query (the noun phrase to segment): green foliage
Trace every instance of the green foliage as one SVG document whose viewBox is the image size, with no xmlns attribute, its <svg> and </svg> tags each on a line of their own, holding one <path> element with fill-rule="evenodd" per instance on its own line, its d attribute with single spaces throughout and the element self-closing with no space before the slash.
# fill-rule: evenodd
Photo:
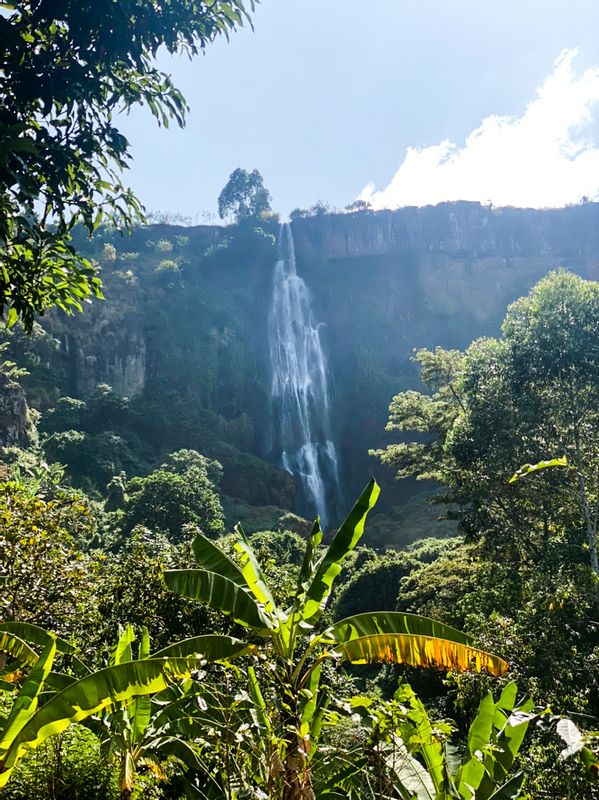
<svg viewBox="0 0 599 800">
<path fill-rule="evenodd" d="M 302 209 L 298 208 L 294 209 L 290 212 L 290 220 L 293 221 L 301 218 L 322 216 L 333 213 L 333 209 L 329 205 L 329 204 L 319 199 L 313 206 L 307 209 Z"/>
<path fill-rule="evenodd" d="M 87 631 L 84 643 L 87 659 L 97 666 L 101 664 L 108 642 L 112 641 L 118 626 L 129 622 L 137 628 L 147 626 L 156 648 L 163 648 L 178 638 L 188 638 L 199 633 L 227 632 L 218 615 L 206 607 L 176 597 L 166 589 L 162 576 L 165 569 L 184 568 L 191 564 L 189 545 L 176 545 L 160 534 L 139 527 L 125 541 L 121 549 L 112 553 L 97 552 L 96 557 L 98 575 L 95 591 L 95 601 L 100 619 L 92 631 Z"/>
<path fill-rule="evenodd" d="M 383 462 L 396 467 L 398 477 L 434 478 L 452 489 L 445 498 L 460 504 L 460 525 L 467 535 L 481 537 L 499 556 L 519 562 L 576 560 L 575 553 L 587 549 L 590 566 L 597 575 L 597 521 L 593 511 L 598 501 L 599 425 L 599 360 L 594 343 L 599 323 L 599 285 L 559 271 L 548 276 L 508 310 L 501 340 L 485 339 L 474 342 L 463 355 L 439 350 L 416 354 L 430 396 L 408 391 L 393 399 L 388 429 L 429 434 L 426 439 L 391 446 L 377 453 Z M 536 470 L 529 480 L 507 483 L 518 464 L 539 464 L 555 457 L 562 452 L 573 470 Z"/>
<path fill-rule="evenodd" d="M 193 451 L 185 450 L 171 455 L 171 462 L 145 477 L 132 478 L 126 485 L 123 512 L 123 530 L 129 533 L 136 525 L 143 525 L 165 533 L 175 542 L 185 535 L 186 525 L 196 525 L 212 537 L 224 531 L 222 506 L 210 473 L 217 481 L 220 474 L 220 465 L 216 462 L 211 462 Z"/>
<path fill-rule="evenodd" d="M 63 688 L 38 707 L 39 694 L 49 678 L 56 651 L 55 642 L 45 648 L 31 672 L 23 683 L 0 733 L 0 788 L 6 785 L 15 766 L 26 751 L 37 748 L 50 737 L 60 734 L 72 724 L 102 712 L 119 708 L 133 699 L 155 694 L 162 691 L 175 681 L 190 678 L 192 671 L 202 663 L 203 659 L 197 656 L 183 657 L 148 657 L 135 662 L 125 661 L 87 675 L 77 681 L 68 680 Z"/>
<path fill-rule="evenodd" d="M 0 488 L 0 575 L 2 579 L 2 592 L 0 596 L 0 612 L 3 619 L 34 622 L 45 627 L 65 633 L 78 632 L 95 619 L 94 605 L 90 601 L 92 592 L 90 563 L 88 558 L 76 550 L 75 540 L 88 538 L 95 524 L 90 510 L 83 500 L 75 496 L 59 495 L 54 499 L 46 501 L 13 484 L 3 484 Z"/>
<path fill-rule="evenodd" d="M 131 9 L 111 2 L 95 3 L 91 11 L 72 1 L 50 11 L 33 3 L 6 3 L 1 19 L 3 78 L 0 91 L 2 113 L 0 207 L 0 254 L 4 271 L 0 292 L 2 312 L 7 309 L 9 325 L 20 316 L 29 330 L 36 315 L 55 304 L 69 313 L 92 295 L 100 296 L 100 283 L 90 262 L 76 254 L 70 243 L 72 225 L 81 221 L 91 234 L 105 219 L 116 225 L 128 226 L 141 217 L 141 206 L 131 191 L 123 185 L 120 174 L 129 161 L 129 142 L 113 125 L 113 114 L 139 104 L 147 105 L 159 124 L 167 126 L 172 118 L 182 126 L 187 104 L 168 76 L 157 69 L 153 59 L 161 44 L 170 52 L 198 53 L 221 32 L 225 34 L 242 23 L 246 14 L 241 0 L 229 3 L 197 4 L 188 1 L 162 7 L 145 1 Z"/>
<path fill-rule="evenodd" d="M 271 196 L 264 186 L 262 175 L 255 169 L 251 173 L 238 167 L 230 175 L 227 183 L 221 192 L 218 199 L 218 210 L 220 218 L 233 217 L 237 223 L 248 217 L 259 217 L 262 213 L 270 211 Z"/>
<path fill-rule="evenodd" d="M 474 668 L 501 675 L 508 666 L 501 660 L 473 648 L 470 638 L 451 628 L 424 618 L 389 612 L 354 616 L 335 624 L 319 634 L 314 630 L 324 611 L 343 561 L 354 550 L 363 534 L 365 521 L 378 496 L 378 486 L 372 480 L 323 553 L 318 552 L 323 536 L 316 521 L 306 547 L 289 608 L 279 606 L 271 591 L 259 560 L 242 530 L 238 527 L 237 562 L 205 536 L 197 535 L 192 547 L 200 569 L 169 570 L 164 574 L 167 586 L 182 595 L 207 603 L 263 638 L 266 644 L 262 649 L 269 659 L 272 684 L 268 688 L 272 698 L 268 703 L 257 683 L 250 690 L 269 739 L 275 746 L 276 759 L 268 758 L 267 784 L 277 797 L 275 786 L 284 786 L 282 797 L 312 798 L 311 760 L 316 750 L 329 695 L 320 684 L 322 666 L 326 661 L 364 663 L 391 662 L 458 670 Z"/>
<path fill-rule="evenodd" d="M 111 768 L 102 757 L 99 742 L 92 732 L 78 725 L 73 725 L 62 734 L 49 740 L 37 749 L 26 755 L 17 765 L 1 796 L 7 800 L 72 800 L 79 797 L 89 800 L 112 800 L 117 790 L 115 777 Z"/>
<path fill-rule="evenodd" d="M 362 568 L 353 572 L 349 580 L 345 583 L 335 599 L 331 612 L 336 620 L 364 612 L 377 611 L 394 608 L 396 604 L 398 591 L 401 579 L 408 575 L 420 565 L 416 559 L 403 552 L 390 552 L 366 562 Z"/>
</svg>

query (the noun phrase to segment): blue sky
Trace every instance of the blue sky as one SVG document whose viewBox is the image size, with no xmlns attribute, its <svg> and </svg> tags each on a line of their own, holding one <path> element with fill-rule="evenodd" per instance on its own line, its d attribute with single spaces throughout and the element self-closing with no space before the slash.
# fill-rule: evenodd
<svg viewBox="0 0 599 800">
<path fill-rule="evenodd" d="M 193 61 L 163 57 L 160 63 L 183 91 L 191 108 L 186 129 L 158 129 L 147 111 L 139 110 L 119 122 L 131 143 L 134 160 L 127 179 L 148 208 L 194 216 L 215 212 L 217 197 L 233 168 L 260 169 L 273 198 L 273 207 L 285 215 L 294 207 L 306 207 L 321 199 L 340 208 L 361 194 L 378 207 L 429 202 L 461 196 L 503 204 L 557 205 L 585 194 L 594 197 L 599 189 L 599 139 L 593 113 L 599 100 L 599 4 L 594 0 L 504 0 L 500 2 L 421 0 L 262 0 L 254 16 L 254 31 L 246 29 L 218 42 Z M 512 162 L 513 175 L 502 168 Z"/>
</svg>

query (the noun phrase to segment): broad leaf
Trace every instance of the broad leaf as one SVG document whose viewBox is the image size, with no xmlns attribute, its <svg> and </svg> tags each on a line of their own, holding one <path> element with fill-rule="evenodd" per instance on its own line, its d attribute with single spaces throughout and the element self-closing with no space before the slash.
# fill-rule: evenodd
<svg viewBox="0 0 599 800">
<path fill-rule="evenodd" d="M 260 727 L 270 736 L 272 735 L 272 727 L 270 719 L 268 715 L 267 707 L 256 676 L 255 670 L 253 666 L 248 666 L 248 693 L 252 701 L 250 712 Z"/>
<path fill-rule="evenodd" d="M 5 631 L 0 631 L 0 651 L 9 654 L 18 664 L 25 665 L 34 665 L 38 658 L 37 653 L 32 649 L 28 643 L 16 635 Z M 13 672 L 13 666 L 11 665 L 10 671 Z"/>
<path fill-rule="evenodd" d="M 566 745 L 565 749 L 561 751 L 560 756 L 564 758 L 568 757 L 580 751 L 585 744 L 583 735 L 572 720 L 565 718 L 559 720 L 556 727 L 557 734 L 560 736 Z"/>
<path fill-rule="evenodd" d="M 495 703 L 491 692 L 488 692 L 481 702 L 479 706 L 478 712 L 469 730 L 468 741 L 468 750 L 473 757 L 478 751 L 482 752 L 489 743 L 492 735 L 495 712 Z"/>
<path fill-rule="evenodd" d="M 556 458 L 539 462 L 535 464 L 525 464 L 516 471 L 508 481 L 508 483 L 514 483 L 532 473 L 549 468 L 556 467 L 563 467 L 568 466 L 567 456 Z"/>
<path fill-rule="evenodd" d="M 216 573 L 203 570 L 169 570 L 164 573 L 164 579 L 167 586 L 174 591 L 184 596 L 204 602 L 230 616 L 235 621 L 259 631 L 272 629 L 273 625 L 255 599 L 245 590 L 231 580 Z"/>
<path fill-rule="evenodd" d="M 150 636 L 147 627 L 143 626 L 141 630 L 141 638 L 139 646 L 138 659 L 144 659 L 150 657 Z"/>
<path fill-rule="evenodd" d="M 193 551 L 196 559 L 201 568 L 207 571 L 216 573 L 232 581 L 236 584 L 247 589 L 247 583 L 238 565 L 233 561 L 216 545 L 210 540 L 202 534 L 198 534 L 194 539 L 192 546 Z"/>
<path fill-rule="evenodd" d="M 388 766 L 394 773 L 398 781 L 406 792 L 410 800 L 435 800 L 437 794 L 431 777 L 423 765 L 409 753 L 404 743 L 397 737 L 393 737 L 393 750 L 385 759 Z"/>
<path fill-rule="evenodd" d="M 61 653 L 73 653 L 76 649 L 66 641 L 57 636 L 34 624 L 26 622 L 2 622 L 0 625 L 0 633 L 4 631 L 15 635 L 26 642 L 42 649 L 52 641 L 56 642 L 57 651 Z"/>
<path fill-rule="evenodd" d="M 238 523 L 234 529 L 241 539 L 235 543 L 235 548 L 240 554 L 242 559 L 241 570 L 247 585 L 254 596 L 264 607 L 267 613 L 273 613 L 276 609 L 276 605 L 267 585 L 265 577 L 258 562 L 254 552 L 242 528 Z"/>
<path fill-rule="evenodd" d="M 432 668 L 457 672 L 474 671 L 480 672 L 484 671 L 496 677 L 504 675 L 508 668 L 508 664 L 498 657 L 466 645 L 434 637 L 402 634 L 376 634 L 361 637 L 335 645 L 335 651 L 343 659 L 355 664 L 388 663 L 401 663 L 417 667 Z"/>
<path fill-rule="evenodd" d="M 473 644 L 473 638 L 452 627 L 423 616 L 400 612 L 367 612 L 346 618 L 336 623 L 327 630 L 323 636 L 326 640 L 329 636 L 337 642 L 343 642 L 358 638 L 375 634 L 408 634 L 431 637 L 437 637 L 460 643 L 469 645 Z"/>
<path fill-rule="evenodd" d="M 314 576 L 316 558 L 323 536 L 318 519 L 314 523 L 311 532 L 304 554 L 302 565 L 300 570 L 296 592 L 296 598 L 300 598 L 309 589 L 309 583 Z"/>
<path fill-rule="evenodd" d="M 306 598 L 302 616 L 304 620 L 312 622 L 322 614 L 334 581 L 341 569 L 341 563 L 347 555 L 357 544 L 363 534 L 367 516 L 377 501 L 380 489 L 376 481 L 372 479 L 337 532 L 318 567 L 306 593 Z"/>
<path fill-rule="evenodd" d="M 394 697 L 401 705 L 407 705 L 410 709 L 405 722 L 401 724 L 398 731 L 409 750 L 415 749 L 420 752 L 431 780 L 434 785 L 435 792 L 441 796 L 446 787 L 446 771 L 443 747 L 431 724 L 429 717 L 423 704 L 409 685 L 404 684 L 399 687 Z"/>
<path fill-rule="evenodd" d="M 127 624 L 124 629 L 119 628 L 119 638 L 115 647 L 111 655 L 110 664 L 113 665 L 132 661 L 132 643 L 136 640 L 135 632 L 131 624 Z"/>
<path fill-rule="evenodd" d="M 112 666 L 91 674 L 73 684 L 54 696 L 37 711 L 20 730 L 14 738 L 6 756 L 0 763 L 0 787 L 5 785 L 15 764 L 25 750 L 35 748 L 51 736 L 63 732 L 72 724 L 104 711 L 109 711 L 138 696 L 155 694 L 176 680 L 190 677 L 192 671 L 199 666 L 197 659 L 155 659 L 127 662 Z"/>
<path fill-rule="evenodd" d="M 494 791 L 492 795 L 489 796 L 489 800 L 520 800 L 522 797 L 522 788 L 525 778 L 524 772 L 519 772 Z"/>
<path fill-rule="evenodd" d="M 8 758 L 15 740 L 23 728 L 34 715 L 38 705 L 38 699 L 46 678 L 50 671 L 56 652 L 56 642 L 50 642 L 43 651 L 22 687 L 2 728 L 0 739 L 0 787 L 4 786 L 3 772 L 4 763 Z"/>
<path fill-rule="evenodd" d="M 202 635 L 177 642 L 153 654 L 151 658 L 168 657 L 181 657 L 196 656 L 206 661 L 218 661 L 235 657 L 254 651 L 254 646 L 230 636 L 213 634 L 214 635 Z"/>
</svg>

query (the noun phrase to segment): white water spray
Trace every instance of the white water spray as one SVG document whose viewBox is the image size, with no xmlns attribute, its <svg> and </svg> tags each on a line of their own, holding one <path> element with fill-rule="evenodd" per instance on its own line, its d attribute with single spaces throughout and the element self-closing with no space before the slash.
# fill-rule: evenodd
<svg viewBox="0 0 599 800">
<path fill-rule="evenodd" d="M 274 441 L 280 450 L 280 459 L 284 468 L 298 479 L 305 509 L 304 513 L 320 515 L 323 528 L 329 523 L 335 521 L 341 498 L 336 451 L 331 434 L 329 396 L 326 361 L 320 339 L 319 328 L 313 318 L 308 290 L 302 278 L 297 275 L 292 231 L 288 224 L 283 224 L 279 238 L 279 259 L 275 266 L 272 304 L 269 321 L 269 339 L 272 374 L 271 396 L 273 417 Z"/>
</svg>

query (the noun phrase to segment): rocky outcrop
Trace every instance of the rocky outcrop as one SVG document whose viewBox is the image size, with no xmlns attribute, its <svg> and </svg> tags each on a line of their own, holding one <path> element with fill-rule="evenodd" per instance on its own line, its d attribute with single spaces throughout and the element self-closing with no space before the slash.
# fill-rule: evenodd
<svg viewBox="0 0 599 800">
<path fill-rule="evenodd" d="M 303 218 L 293 223 L 296 248 L 301 249 L 309 259 L 344 259 L 413 252 L 438 253 L 472 259 L 483 258 L 487 256 L 577 258 L 598 254 L 599 248 L 599 204 L 593 203 L 569 208 L 544 210 L 509 208 L 495 208 L 474 202 L 454 202 L 419 208 L 410 207 L 392 211 L 367 212 Z"/>
<path fill-rule="evenodd" d="M 0 447 L 16 446 L 23 447 L 28 445 L 30 441 L 30 424 L 28 407 L 24 392 L 20 385 L 5 375 L 0 374 Z"/>
</svg>

